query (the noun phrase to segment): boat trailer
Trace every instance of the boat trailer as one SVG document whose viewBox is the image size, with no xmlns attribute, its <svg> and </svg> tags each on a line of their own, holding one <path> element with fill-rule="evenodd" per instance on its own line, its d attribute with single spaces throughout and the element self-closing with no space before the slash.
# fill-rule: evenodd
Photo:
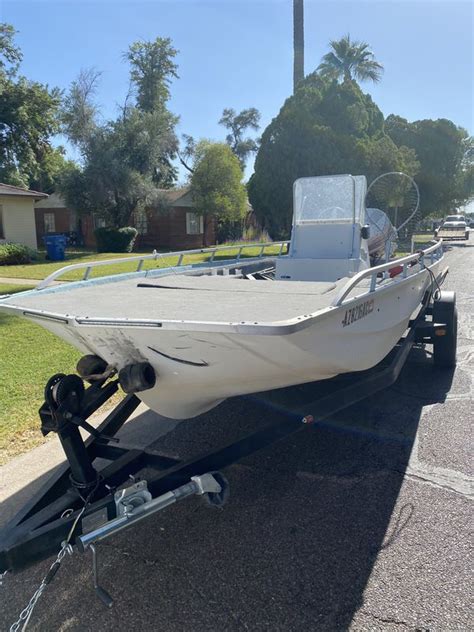
<svg viewBox="0 0 474 632">
<path fill-rule="evenodd" d="M 62 557 L 74 547 L 80 552 L 92 551 L 94 586 L 98 595 L 107 606 L 112 606 L 113 600 L 99 584 L 95 544 L 179 501 L 194 495 L 205 497 L 210 505 L 220 507 L 228 500 L 229 486 L 221 470 L 258 451 L 290 436 L 393 384 L 397 379 L 414 343 L 434 344 L 434 363 L 441 367 L 454 367 L 456 358 L 457 317 L 454 292 L 426 291 L 422 306 L 403 337 L 385 360 L 372 369 L 345 377 L 341 385 L 312 402 L 286 411 L 283 417 L 232 443 L 200 457 L 182 461 L 164 455 L 148 447 L 138 449 L 125 445 L 115 435 L 141 402 L 134 393 L 126 395 L 97 429 L 86 420 L 115 394 L 121 385 L 120 376 L 109 376 L 94 382 L 85 389 L 83 380 L 77 375 L 64 376 L 60 374 L 50 379 L 46 387 L 45 401 L 39 410 L 42 434 L 57 433 L 67 459 L 34 497 L 0 532 L 0 577 L 8 572 L 17 572 L 60 552 L 41 585 L 49 583 L 60 566 Z M 81 427 L 89 432 L 90 437 L 84 441 L 80 431 Z M 106 461 L 106 465 L 99 469 L 97 460 Z M 146 470 L 146 478 L 139 474 Z"/>
</svg>

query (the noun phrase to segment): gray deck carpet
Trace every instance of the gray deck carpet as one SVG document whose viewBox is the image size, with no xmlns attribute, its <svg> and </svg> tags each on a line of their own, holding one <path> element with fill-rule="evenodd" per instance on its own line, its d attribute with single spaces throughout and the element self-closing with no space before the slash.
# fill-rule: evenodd
<svg viewBox="0 0 474 632">
<path fill-rule="evenodd" d="M 151 277 L 71 288 L 63 286 L 53 293 L 42 293 L 21 297 L 12 297 L 8 303 L 26 308 L 79 317 L 125 318 L 140 319 L 209 321 L 216 322 L 275 322 L 312 313 L 328 306 L 334 298 L 338 290 L 347 280 L 343 280 L 336 283 L 317 282 L 267 281 L 250 280 L 226 276 L 197 276 L 172 275 L 164 277 Z"/>
</svg>

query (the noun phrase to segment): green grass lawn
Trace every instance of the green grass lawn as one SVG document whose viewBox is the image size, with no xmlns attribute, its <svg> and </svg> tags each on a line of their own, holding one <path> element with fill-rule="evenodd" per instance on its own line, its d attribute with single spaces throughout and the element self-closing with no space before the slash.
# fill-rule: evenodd
<svg viewBox="0 0 474 632">
<path fill-rule="evenodd" d="M 111 259 L 124 259 L 124 262 L 100 267 L 93 269 L 90 278 L 125 272 L 131 272 L 136 270 L 137 262 L 127 262 L 127 258 L 137 255 L 139 253 L 92 253 L 88 251 L 77 251 L 68 254 L 67 260 L 62 262 L 50 262 L 45 259 L 44 254 L 40 254 L 39 260 L 30 264 L 0 266 L 0 277 L 34 279 L 41 280 L 53 272 L 65 266 L 80 263 L 86 263 Z M 161 252 L 159 258 L 155 260 L 145 261 L 143 268 L 145 270 L 167 267 L 178 264 L 178 257 L 171 257 Z M 196 263 L 209 259 L 210 254 L 185 255 L 182 264 Z M 229 259 L 237 255 L 239 247 L 231 244 L 224 254 L 216 255 L 215 260 Z M 83 276 L 85 270 L 75 270 L 64 275 L 61 280 L 71 281 L 80 280 Z M 244 250 L 242 257 L 249 257 L 259 255 L 260 247 L 249 247 Z M 266 246 L 265 254 L 275 254 L 279 251 L 279 247 Z"/>
<path fill-rule="evenodd" d="M 0 283 L 0 295 L 16 293 L 22 291 L 33 289 L 34 286 L 14 284 L 10 283 Z"/>
<path fill-rule="evenodd" d="M 30 448 L 43 440 L 39 427 L 38 410 L 43 400 L 43 391 L 46 381 L 55 372 L 69 373 L 75 371 L 75 365 L 81 353 L 41 327 L 23 318 L 0 313 L 0 465 L 11 457 Z M 22 286 L 17 291 L 26 289 Z"/>
</svg>

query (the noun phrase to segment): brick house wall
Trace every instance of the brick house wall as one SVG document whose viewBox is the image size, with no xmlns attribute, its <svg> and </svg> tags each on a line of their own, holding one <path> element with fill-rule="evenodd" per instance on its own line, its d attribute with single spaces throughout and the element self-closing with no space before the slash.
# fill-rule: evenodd
<svg viewBox="0 0 474 632">
<path fill-rule="evenodd" d="M 153 249 L 180 250 L 201 248 L 205 245 L 212 245 L 216 243 L 216 224 L 214 220 L 202 221 L 206 228 L 206 240 L 203 233 L 193 234 L 188 234 L 187 225 L 187 213 L 194 213 L 191 196 L 188 188 L 164 191 L 169 200 L 170 206 L 166 213 L 154 212 L 151 208 L 146 212 L 146 222 L 143 217 L 133 217 L 129 225 L 135 226 L 139 232 L 136 243 L 136 248 L 143 249 Z M 54 214 L 54 232 L 68 232 L 72 230 L 80 230 L 86 247 L 95 248 L 96 244 L 94 231 L 97 226 L 92 214 L 84 214 L 76 219 L 75 213 L 66 207 L 64 202 L 57 194 L 53 194 L 48 200 L 36 205 L 35 211 L 36 227 L 38 238 L 38 244 L 42 245 L 42 238 L 46 231 L 45 215 L 50 214 L 47 221 L 51 222 L 51 214 Z"/>
<path fill-rule="evenodd" d="M 42 207 L 40 208 L 35 208 L 35 220 L 38 245 L 39 247 L 43 245 L 43 238 L 47 231 L 46 229 L 47 225 L 45 221 L 45 215 L 54 217 L 54 230 L 49 232 L 61 233 L 65 233 L 72 230 L 71 225 L 72 215 L 70 209 L 66 208 L 48 208 Z"/>
<path fill-rule="evenodd" d="M 147 233 L 137 235 L 137 247 L 142 248 L 165 248 L 171 250 L 178 250 L 202 248 L 205 244 L 212 245 L 216 243 L 216 228 L 213 220 L 207 222 L 206 231 L 206 239 L 204 239 L 204 234 L 187 234 L 186 225 L 186 213 L 193 212 L 191 207 L 185 207 L 175 206 L 165 215 L 159 214 L 152 211 L 147 213 Z"/>
</svg>

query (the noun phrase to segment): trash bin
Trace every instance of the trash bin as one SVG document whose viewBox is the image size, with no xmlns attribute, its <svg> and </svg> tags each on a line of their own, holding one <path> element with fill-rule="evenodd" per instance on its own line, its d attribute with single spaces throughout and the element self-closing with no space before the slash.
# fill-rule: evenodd
<svg viewBox="0 0 474 632">
<path fill-rule="evenodd" d="M 60 234 L 55 235 L 47 235 L 43 237 L 47 252 L 47 256 L 49 260 L 54 261 L 61 261 L 65 259 L 65 249 L 67 242 L 67 236 Z"/>
</svg>

